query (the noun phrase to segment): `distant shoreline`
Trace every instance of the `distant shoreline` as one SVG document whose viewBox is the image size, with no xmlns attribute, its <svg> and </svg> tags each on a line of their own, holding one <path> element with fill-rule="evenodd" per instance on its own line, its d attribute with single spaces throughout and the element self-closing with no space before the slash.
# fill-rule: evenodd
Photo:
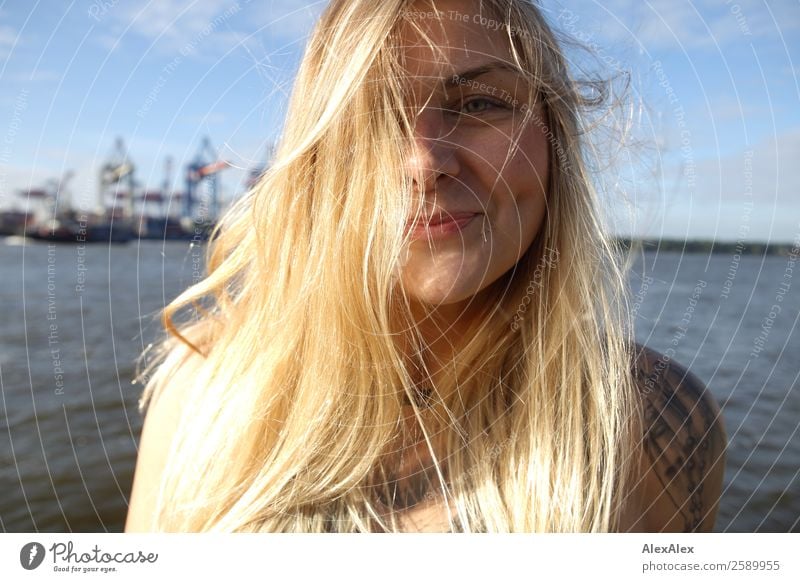
<svg viewBox="0 0 800 582">
<path fill-rule="evenodd" d="M 711 254 L 733 254 L 759 256 L 789 256 L 794 248 L 797 255 L 797 247 L 792 242 L 776 243 L 770 243 L 754 241 L 739 241 L 733 242 L 705 240 L 649 239 L 633 239 L 626 237 L 617 237 L 616 241 L 624 249 L 629 249 L 634 245 L 646 251 L 660 251 Z"/>
<path fill-rule="evenodd" d="M 723 241 L 701 240 L 655 239 L 633 239 L 626 237 L 615 237 L 614 239 L 619 247 L 624 250 L 629 250 L 634 244 L 638 249 L 650 252 L 678 252 L 692 254 L 723 254 L 748 256 L 790 256 L 794 248 L 794 255 L 798 255 L 798 243 L 787 242 L 777 243 L 769 243 L 757 241 L 739 241 L 735 242 Z M 11 237 L 15 240 L 19 239 L 23 244 L 33 242 L 32 239 L 23 239 L 19 236 L 0 234 L 0 239 Z M 167 240 L 166 242 L 191 242 L 189 241 Z"/>
</svg>

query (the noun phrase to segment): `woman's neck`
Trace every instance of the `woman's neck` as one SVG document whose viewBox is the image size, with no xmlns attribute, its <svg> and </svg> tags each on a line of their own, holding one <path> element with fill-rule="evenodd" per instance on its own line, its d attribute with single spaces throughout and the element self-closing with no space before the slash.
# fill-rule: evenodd
<svg viewBox="0 0 800 582">
<path fill-rule="evenodd" d="M 479 316 L 481 309 L 480 301 L 475 297 L 456 303 L 433 306 L 423 306 L 417 303 L 411 303 L 411 313 L 416 330 L 416 335 L 422 342 L 426 362 L 433 366 L 449 363 L 463 345 L 468 330 Z"/>
</svg>

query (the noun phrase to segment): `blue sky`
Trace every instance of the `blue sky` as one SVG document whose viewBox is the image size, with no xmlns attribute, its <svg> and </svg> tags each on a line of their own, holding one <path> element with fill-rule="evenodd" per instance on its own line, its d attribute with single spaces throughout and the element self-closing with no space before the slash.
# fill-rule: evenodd
<svg viewBox="0 0 800 582">
<path fill-rule="evenodd" d="M 239 194 L 248 169 L 263 162 L 268 147 L 279 134 L 293 77 L 312 26 L 327 2 L 272 0 L 31 1 L 15 0 L 0 3 L 0 206 L 6 207 L 19 200 L 15 191 L 39 186 L 71 169 L 76 173 L 68 188 L 74 204 L 85 207 L 96 199 L 96 172 L 112 151 L 116 136 L 122 136 L 137 167 L 137 179 L 155 189 L 162 184 L 165 155 L 175 158 L 174 182 L 180 187 L 180 168 L 194 157 L 203 136 L 208 135 L 221 155 L 236 167 L 222 175 L 223 197 Z M 607 74 L 626 69 L 631 74 L 629 134 L 622 149 L 614 136 L 596 143 L 612 166 L 597 179 L 619 232 L 658 237 L 789 241 L 800 235 L 800 3 L 796 0 L 607 0 L 572 2 L 543 1 L 543 7 L 553 25 L 590 48 Z M 569 53 L 575 63 L 589 63 L 584 52 Z"/>
</svg>

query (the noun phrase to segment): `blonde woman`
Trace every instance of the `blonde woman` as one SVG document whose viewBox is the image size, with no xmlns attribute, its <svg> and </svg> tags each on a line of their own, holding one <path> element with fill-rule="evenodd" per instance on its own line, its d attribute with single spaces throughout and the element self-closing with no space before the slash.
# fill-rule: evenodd
<svg viewBox="0 0 800 582">
<path fill-rule="evenodd" d="M 551 30 L 536 7 L 523 0 L 454 1 L 332 0 L 314 31 L 301 64 L 275 161 L 252 192 L 227 213 L 210 247 L 207 278 L 178 297 L 163 314 L 171 336 L 148 367 L 142 408 L 147 408 L 126 531 L 398 532 L 413 531 L 525 532 L 710 531 L 714 523 L 724 463 L 725 436 L 717 406 L 699 381 L 665 356 L 632 344 L 625 318 L 622 275 L 601 222 L 583 157 L 580 115 L 585 104 Z M 192 306 L 200 313 L 177 328 L 171 320 Z"/>
</svg>

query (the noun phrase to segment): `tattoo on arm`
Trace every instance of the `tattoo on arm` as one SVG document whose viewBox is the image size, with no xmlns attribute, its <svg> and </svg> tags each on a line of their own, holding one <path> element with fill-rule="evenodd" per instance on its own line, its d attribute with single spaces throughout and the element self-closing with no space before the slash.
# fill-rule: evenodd
<svg viewBox="0 0 800 582">
<path fill-rule="evenodd" d="M 718 453 L 720 443 L 715 441 L 725 437 L 720 428 L 719 408 L 700 380 L 681 366 L 663 355 L 643 347 L 634 368 L 637 384 L 644 398 L 645 450 L 652 468 L 663 488 L 663 495 L 668 496 L 677 513 L 681 515 L 683 523 L 682 532 L 699 531 L 712 510 L 705 487 L 708 473 L 715 460 L 710 457 Z"/>
</svg>

